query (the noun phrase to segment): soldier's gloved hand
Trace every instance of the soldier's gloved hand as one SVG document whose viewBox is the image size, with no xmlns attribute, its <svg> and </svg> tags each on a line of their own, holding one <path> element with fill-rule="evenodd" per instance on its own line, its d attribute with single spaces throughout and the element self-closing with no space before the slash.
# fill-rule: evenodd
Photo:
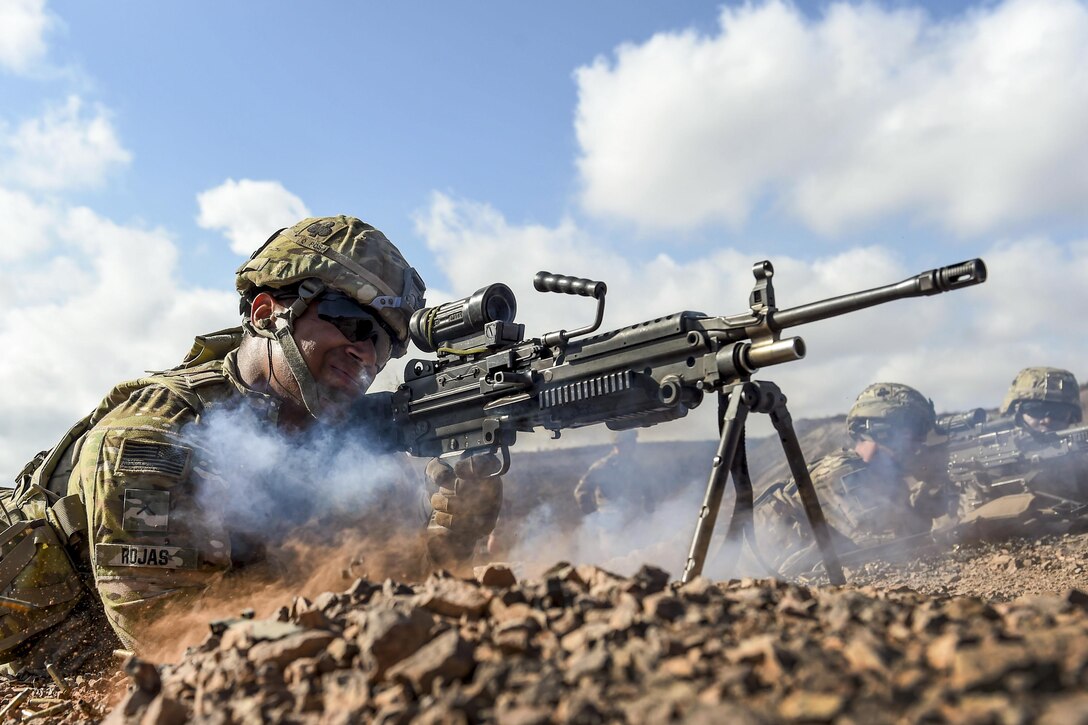
<svg viewBox="0 0 1088 725">
<path fill-rule="evenodd" d="M 432 510 L 427 529 L 427 551 L 433 565 L 443 568 L 453 568 L 470 561 L 476 542 L 491 533 L 494 528 L 502 505 L 503 483 L 501 477 L 493 475 L 501 470 L 502 462 L 493 453 L 479 453 L 453 461 L 452 465 L 441 459 L 433 459 L 427 465 L 426 476 Z"/>
</svg>

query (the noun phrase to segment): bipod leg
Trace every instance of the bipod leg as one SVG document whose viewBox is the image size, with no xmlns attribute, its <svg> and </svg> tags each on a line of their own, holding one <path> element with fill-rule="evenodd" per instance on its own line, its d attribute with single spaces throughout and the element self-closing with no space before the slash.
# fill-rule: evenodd
<svg viewBox="0 0 1088 725">
<path fill-rule="evenodd" d="M 750 383 L 739 383 L 727 387 L 719 393 L 719 401 L 725 400 L 725 412 L 721 419 L 721 434 L 718 448 L 713 460 L 704 500 L 698 516 L 692 541 L 681 581 L 686 583 L 701 574 L 714 527 L 719 511 L 728 475 L 733 468 L 738 448 L 743 438 L 744 425 L 748 414 L 758 398 L 755 386 Z"/>
<path fill-rule="evenodd" d="M 836 551 L 801 449 L 792 424 L 792 418 L 785 405 L 785 398 L 774 384 L 765 382 L 761 384 L 773 389 L 776 394 L 774 403 L 769 412 L 771 420 L 778 434 L 809 523 L 822 556 L 826 572 L 832 585 L 844 585 L 846 581 Z"/>
<path fill-rule="evenodd" d="M 748 467 L 745 443 L 745 431 L 742 426 L 740 439 L 730 473 L 733 481 L 736 493 L 736 498 L 726 537 L 728 543 L 740 544 L 743 540 L 744 534 L 752 529 L 754 518 L 753 489 Z"/>
</svg>

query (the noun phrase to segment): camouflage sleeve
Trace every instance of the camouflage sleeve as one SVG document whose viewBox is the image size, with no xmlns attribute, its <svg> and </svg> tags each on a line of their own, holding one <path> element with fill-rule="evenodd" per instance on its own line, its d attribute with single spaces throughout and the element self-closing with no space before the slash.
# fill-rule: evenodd
<svg viewBox="0 0 1088 725">
<path fill-rule="evenodd" d="M 755 553 L 757 560 L 778 571 L 784 562 L 797 552 L 807 547 L 810 542 L 804 511 L 798 500 L 786 492 L 794 488 L 791 481 L 774 483 L 761 498 L 754 511 L 755 527 L 755 544 L 759 550 Z"/>
<path fill-rule="evenodd" d="M 597 511 L 597 495 L 603 479 L 607 476 L 607 472 L 611 459 L 611 455 L 594 462 L 577 483 L 574 490 L 574 497 L 581 511 L 587 515 Z"/>
<path fill-rule="evenodd" d="M 928 522 L 932 522 L 943 517 L 952 517 L 957 513 L 958 499 L 957 493 L 951 483 L 947 481 L 939 481 L 927 480 L 917 482 L 911 486 L 910 501 L 912 507 L 917 516 Z"/>
<path fill-rule="evenodd" d="M 788 577 L 811 571 L 823 562 L 822 554 L 817 544 L 794 481 L 790 479 L 770 486 L 756 507 L 755 518 L 760 549 L 759 557 L 776 571 L 772 572 Z M 828 523 L 833 544 L 838 552 L 854 548 L 853 542 L 842 533 L 843 519 L 836 500 L 824 487 L 817 485 L 817 473 L 829 467 L 835 467 L 834 462 L 823 459 L 812 467 L 813 480 L 825 517 Z"/>
<path fill-rule="evenodd" d="M 196 450 L 184 435 L 183 427 L 195 420 L 195 414 L 184 402 L 164 387 L 152 386 L 138 391 L 99 422 L 87 436 L 68 490 L 81 493 L 87 510 L 89 555 L 96 587 L 111 624 L 126 645 L 138 647 L 141 633 L 163 614 L 168 604 L 186 601 L 202 592 L 212 579 L 231 566 L 230 537 L 214 513 L 214 508 L 202 504 L 199 495 L 204 477 Z"/>
</svg>

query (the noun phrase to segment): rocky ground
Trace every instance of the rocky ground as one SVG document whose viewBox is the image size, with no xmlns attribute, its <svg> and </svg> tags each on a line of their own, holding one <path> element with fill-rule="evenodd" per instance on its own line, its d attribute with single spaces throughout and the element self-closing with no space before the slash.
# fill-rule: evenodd
<svg viewBox="0 0 1088 725">
<path fill-rule="evenodd" d="M 281 608 L 259 606 L 261 618 L 231 605 L 236 617 L 206 625 L 185 654 L 157 654 L 154 662 L 107 655 L 88 663 L 56 662 L 56 680 L 43 676 L 0 681 L 0 720 L 63 723 L 105 721 L 117 723 L 244 722 L 599 722 L 1080 723 L 1088 723 L 1088 533 L 918 548 L 887 560 L 847 566 L 848 586 L 831 588 L 818 579 L 789 583 L 755 579 L 679 584 L 650 566 L 627 578 L 587 565 L 557 567 L 521 582 L 501 566 L 480 569 L 473 581 L 439 576 L 412 585 L 366 579 L 351 556 L 328 562 L 328 573 L 309 599 L 280 595 Z M 537 466 L 516 464 L 507 490 L 523 486 L 554 502 L 554 519 L 563 524 L 578 520 L 569 491 L 588 461 L 564 456 L 570 475 L 532 478 Z M 810 459 L 841 445 L 842 418 L 797 424 Z M 776 441 L 753 441 L 749 455 L 758 489 L 785 472 Z M 666 481 L 675 490 L 701 479 L 709 444 L 691 445 L 687 468 Z M 647 448 L 647 467 L 661 456 Z M 665 471 L 647 477 L 666 482 Z M 511 520 L 529 512 L 511 509 Z M 605 450 L 587 451 L 589 461 Z"/>
<path fill-rule="evenodd" d="M 289 602 L 271 617 L 222 619 L 209 627 L 205 639 L 177 661 L 157 667 L 134 659 L 118 666 L 127 671 L 66 677 L 67 694 L 56 686 L 7 684 L 0 691 L 2 707 L 25 689 L 29 694 L 4 716 L 58 722 L 81 722 L 108 715 L 108 722 L 180 723 L 190 720 L 220 722 L 600 722 L 827 722 L 1088 723 L 1088 577 L 1083 572 L 1088 534 L 959 547 L 943 555 L 899 563 L 871 563 L 848 571 L 852 583 L 843 588 L 748 579 L 717 583 L 702 579 L 680 587 L 661 571 L 648 567 L 627 578 L 590 566 L 557 566 L 538 579 L 517 582 L 507 567 L 479 568 L 473 581 L 438 575 L 416 585 L 356 580 L 339 592 Z"/>
<path fill-rule="evenodd" d="M 922 556 L 898 563 L 872 562 L 850 572 L 851 584 L 879 586 L 886 588 L 905 587 L 934 596 L 974 596 L 990 602 L 1006 602 L 1017 598 L 1051 594 L 1074 588 L 1088 592 L 1088 535 L 1049 536 L 1036 540 L 1024 538 L 992 543 L 982 542 L 971 545 L 956 546 L 944 553 L 927 552 Z"/>
<path fill-rule="evenodd" d="M 559 566 L 541 580 L 517 583 L 509 569 L 495 566 L 479 569 L 476 582 L 437 575 L 416 587 L 358 580 L 344 592 L 295 601 L 274 619 L 222 621 L 182 662 L 161 669 L 130 660 L 133 689 L 109 716 L 112 722 L 257 721 L 336 722 L 464 722 L 490 720 L 519 723 L 690 720 L 708 722 L 1073 722 L 1088 718 L 1088 594 L 1078 591 L 993 604 L 974 597 L 932 597 L 902 588 L 813 588 L 762 579 L 715 583 L 701 578 L 684 586 L 670 585 L 666 573 L 647 567 L 631 577 L 617 577 L 593 566 Z"/>
</svg>

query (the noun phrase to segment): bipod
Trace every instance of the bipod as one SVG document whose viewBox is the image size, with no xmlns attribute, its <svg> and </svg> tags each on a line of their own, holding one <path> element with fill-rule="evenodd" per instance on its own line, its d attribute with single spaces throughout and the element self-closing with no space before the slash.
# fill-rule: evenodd
<svg viewBox="0 0 1088 725">
<path fill-rule="evenodd" d="M 748 413 L 755 412 L 768 414 L 777 432 L 806 513 L 807 518 L 822 556 L 830 583 L 837 585 L 845 584 L 845 579 L 799 443 L 786 404 L 786 399 L 776 384 L 765 381 L 746 381 L 728 385 L 719 392 L 719 412 L 720 442 L 712 463 L 712 468 L 682 578 L 685 583 L 701 574 L 726 485 L 727 476 L 731 473 L 736 493 L 736 499 L 725 541 L 739 544 L 747 530 L 750 546 L 755 547 L 754 529 L 753 492 L 744 446 L 745 428 Z"/>
</svg>

